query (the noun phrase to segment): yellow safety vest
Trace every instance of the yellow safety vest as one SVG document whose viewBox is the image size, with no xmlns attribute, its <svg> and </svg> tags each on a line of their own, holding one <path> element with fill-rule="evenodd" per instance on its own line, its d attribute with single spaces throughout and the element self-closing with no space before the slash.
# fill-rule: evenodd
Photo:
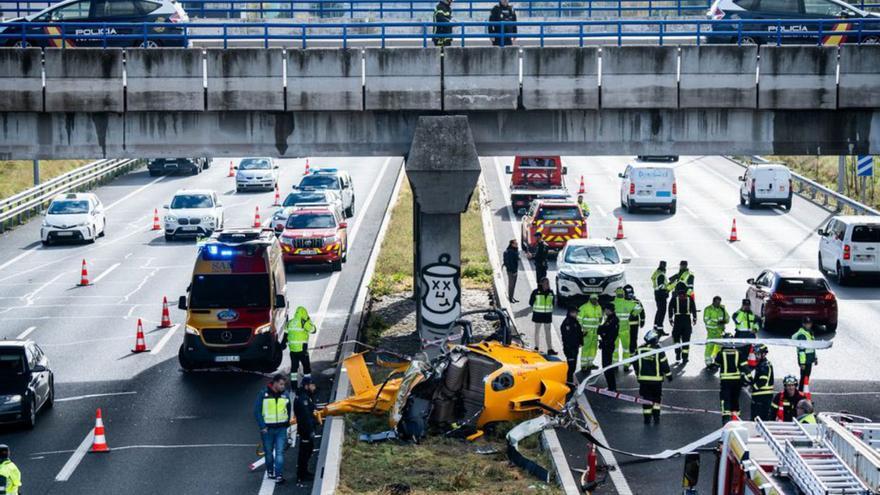
<svg viewBox="0 0 880 495">
<path fill-rule="evenodd" d="M 21 484 L 21 475 L 19 469 L 11 460 L 8 459 L 0 463 L 0 494 L 7 495 L 18 495 Z"/>
<path fill-rule="evenodd" d="M 293 319 L 288 322 L 286 327 L 287 333 L 288 345 L 290 352 L 302 352 L 309 339 L 309 334 L 316 332 L 316 328 L 310 319 L 305 309 L 299 306 L 296 311 Z"/>
<path fill-rule="evenodd" d="M 267 393 L 264 396 L 262 404 L 262 414 L 263 420 L 267 425 L 280 424 L 288 424 L 290 419 L 287 408 L 290 400 L 284 396 L 275 398 Z"/>
<path fill-rule="evenodd" d="M 602 314 L 602 307 L 598 304 L 585 303 L 579 308 L 578 319 L 583 328 L 593 330 L 597 329 L 601 322 Z"/>
<path fill-rule="evenodd" d="M 552 313 L 554 305 L 554 297 L 553 292 L 546 294 L 537 293 L 536 295 L 534 303 L 532 307 L 533 312 L 538 313 Z"/>
<path fill-rule="evenodd" d="M 817 421 L 814 414 L 813 413 L 809 413 L 797 418 L 797 421 L 802 424 L 817 424 Z"/>
</svg>

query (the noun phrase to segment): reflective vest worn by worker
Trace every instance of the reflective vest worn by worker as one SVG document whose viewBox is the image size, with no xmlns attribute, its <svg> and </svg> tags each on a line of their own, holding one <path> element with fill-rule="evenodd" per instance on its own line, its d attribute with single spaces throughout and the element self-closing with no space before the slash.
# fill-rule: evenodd
<svg viewBox="0 0 880 495">
<path fill-rule="evenodd" d="M 0 465 L 0 494 L 7 495 L 19 495 L 19 489 L 22 485 L 20 472 L 17 466 L 10 460 L 6 458 Z"/>
<path fill-rule="evenodd" d="M 738 349 L 734 348 L 723 348 L 721 352 L 716 356 L 716 363 L 720 369 L 719 379 L 722 381 L 735 381 L 740 382 L 742 378 L 742 369 L 748 363 L 742 362 Z"/>
<path fill-rule="evenodd" d="M 773 397 L 771 405 L 773 412 L 773 417 L 777 417 L 777 412 L 780 406 L 783 408 L 783 421 L 788 422 L 796 418 L 796 407 L 799 402 L 805 398 L 797 389 L 792 397 L 788 397 L 784 391 L 778 393 Z"/>
<path fill-rule="evenodd" d="M 703 318 L 707 333 L 707 338 L 712 339 L 721 338 L 726 324 L 730 321 L 730 317 L 723 303 L 717 307 L 711 304 L 703 310 Z M 719 344 L 714 344 L 710 343 L 705 346 L 705 361 L 707 366 L 712 364 L 721 347 Z"/>
<path fill-rule="evenodd" d="M 798 348 L 797 355 L 798 353 L 798 361 L 799 365 L 809 365 L 814 363 L 816 359 L 815 349 Z M 812 333 L 804 328 L 802 326 L 796 333 L 792 335 L 792 340 L 814 341 L 814 337 Z"/>
<path fill-rule="evenodd" d="M 581 366 L 586 367 L 592 365 L 597 355 L 598 343 L 598 328 L 602 318 L 602 309 L 600 305 L 596 303 L 592 303 L 588 302 L 580 306 L 578 314 L 578 319 L 582 327 L 584 336 L 583 345 L 581 352 Z"/>
<path fill-rule="evenodd" d="M 671 376 L 671 371 L 664 351 L 650 356 L 643 356 L 634 364 L 637 380 L 640 382 L 662 382 L 664 378 Z M 642 346 L 636 351 L 640 354 L 644 354 L 656 350 L 658 347 L 650 346 Z"/>
<path fill-rule="evenodd" d="M 667 286 L 667 279 L 664 271 L 657 269 L 651 275 L 652 286 L 655 296 L 659 295 L 663 296 L 668 295 L 669 289 Z"/>
<path fill-rule="evenodd" d="M 734 314 L 732 319 L 735 327 L 736 337 L 751 337 L 757 335 L 759 328 L 756 315 L 750 311 L 737 310 Z"/>
<path fill-rule="evenodd" d="M 764 359 L 757 364 L 752 376 L 747 379 L 747 382 L 750 387 L 750 392 L 752 397 L 771 395 L 774 393 L 774 381 L 775 379 L 773 365 L 769 360 Z"/>
<path fill-rule="evenodd" d="M 585 217 L 591 216 L 590 215 L 590 209 L 588 205 L 585 201 L 581 201 L 577 203 Z"/>
<path fill-rule="evenodd" d="M 817 424 L 816 416 L 812 413 L 808 413 L 797 418 L 797 421 L 802 424 Z"/>
<path fill-rule="evenodd" d="M 552 291 L 544 293 L 539 290 L 535 295 L 534 302 L 532 306 L 532 311 L 535 313 L 552 313 L 554 306 L 554 295 Z"/>
<path fill-rule="evenodd" d="M 630 316 L 635 310 L 638 303 L 634 300 L 628 300 L 621 293 L 614 298 L 613 303 L 614 310 L 619 322 L 619 326 L 617 342 L 622 345 L 623 351 L 623 360 L 630 357 L 629 345 L 630 341 Z M 618 361 L 618 348 L 616 342 L 613 360 Z"/>
<path fill-rule="evenodd" d="M 268 427 L 285 427 L 289 425 L 290 421 L 290 401 L 289 396 L 285 393 L 275 396 L 267 390 L 263 394 L 261 414 L 264 424 Z"/>
<path fill-rule="evenodd" d="M 671 292 L 675 289 L 678 283 L 683 283 L 687 288 L 687 292 L 688 296 L 692 296 L 694 287 L 694 275 L 688 269 L 683 271 L 680 271 L 671 277 L 667 285 L 667 290 Z"/>
<path fill-rule="evenodd" d="M 317 330 L 310 318 L 307 311 L 304 307 L 301 306 L 296 309 L 294 317 L 288 321 L 286 327 L 289 351 L 294 353 L 303 352 L 309 339 L 309 335 L 315 333 Z"/>
</svg>

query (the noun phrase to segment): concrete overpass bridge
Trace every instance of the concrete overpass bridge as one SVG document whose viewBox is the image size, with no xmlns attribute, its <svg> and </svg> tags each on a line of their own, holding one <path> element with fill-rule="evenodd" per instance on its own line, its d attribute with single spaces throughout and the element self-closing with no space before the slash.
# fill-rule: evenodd
<svg viewBox="0 0 880 495">
<path fill-rule="evenodd" d="M 466 115 L 479 155 L 511 154 L 524 150 L 579 155 L 637 153 L 710 154 L 830 154 L 841 153 L 880 154 L 880 46 L 657 46 L 484 48 L 306 49 L 0 49 L 0 158 L 129 157 L 208 155 L 355 156 L 407 154 L 420 115 Z"/>
</svg>

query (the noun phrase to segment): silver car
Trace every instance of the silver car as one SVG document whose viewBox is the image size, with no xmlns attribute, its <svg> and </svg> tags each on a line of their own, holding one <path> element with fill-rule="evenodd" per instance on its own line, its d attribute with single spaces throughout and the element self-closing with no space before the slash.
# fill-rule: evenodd
<svg viewBox="0 0 880 495">
<path fill-rule="evenodd" d="M 272 158 L 265 157 L 263 158 L 244 158 L 235 169 L 236 192 L 252 189 L 269 190 L 274 190 L 277 185 L 278 179 L 278 165 L 275 165 Z"/>
</svg>

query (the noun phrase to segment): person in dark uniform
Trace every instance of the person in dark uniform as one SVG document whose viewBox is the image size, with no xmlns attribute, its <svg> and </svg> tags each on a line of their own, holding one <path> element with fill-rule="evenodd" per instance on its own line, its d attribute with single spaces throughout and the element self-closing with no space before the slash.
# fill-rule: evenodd
<svg viewBox="0 0 880 495">
<path fill-rule="evenodd" d="M 652 416 L 655 424 L 660 424 L 660 403 L 662 396 L 663 379 L 665 378 L 671 382 L 673 377 L 664 351 L 650 356 L 640 356 L 639 360 L 634 363 L 635 374 L 639 383 L 639 396 L 654 403 L 653 405 L 642 405 L 644 424 L 650 424 Z M 637 350 L 639 355 L 655 350 L 659 347 L 659 335 L 652 329 L 645 333 L 645 344 Z"/>
<path fill-rule="evenodd" d="M 754 421 L 759 417 L 763 420 L 767 421 L 773 419 L 770 415 L 772 407 L 772 399 L 774 392 L 774 383 L 775 379 L 773 365 L 767 358 L 768 350 L 767 346 L 763 344 L 755 344 L 754 349 L 757 360 L 757 364 L 752 373 L 745 376 L 745 384 L 750 386 L 751 399 L 750 410 L 751 420 Z"/>
<path fill-rule="evenodd" d="M 438 24 L 434 26 L 434 32 L 435 36 L 432 40 L 435 46 L 445 47 L 450 45 L 452 41 L 451 37 L 439 36 L 440 35 L 448 35 L 452 33 L 452 26 L 448 25 L 452 20 L 452 6 L 453 0 L 440 0 L 435 7 L 433 22 Z"/>
<path fill-rule="evenodd" d="M 603 368 L 611 365 L 615 346 L 619 331 L 619 320 L 615 313 L 614 305 L 609 304 L 604 305 L 604 315 L 602 323 L 598 326 L 598 333 L 600 340 L 601 356 Z M 607 388 L 611 391 L 616 391 L 616 369 L 605 370 L 604 374 Z"/>
<path fill-rule="evenodd" d="M 782 408 L 782 421 L 789 422 L 797 418 L 796 408 L 798 403 L 805 398 L 798 390 L 798 378 L 792 375 L 786 375 L 783 380 L 783 391 L 774 396 L 771 405 L 772 410 L 771 419 L 779 420 L 779 409 Z"/>
<path fill-rule="evenodd" d="M 573 383 L 573 376 L 578 364 L 577 361 L 579 351 L 584 339 L 582 327 L 578 320 L 578 308 L 573 306 L 567 309 L 567 315 L 560 327 L 563 352 L 566 358 L 567 366 L 567 383 Z"/>
<path fill-rule="evenodd" d="M 697 320 L 696 306 L 693 300 L 688 296 L 687 287 L 684 283 L 679 283 L 676 288 L 676 296 L 669 301 L 668 309 L 668 313 L 672 330 L 672 335 L 674 343 L 685 343 L 690 342 L 693 326 Z M 675 349 L 676 362 L 687 363 L 689 358 L 689 346 L 687 345 Z"/>
<path fill-rule="evenodd" d="M 516 239 L 511 239 L 507 248 L 503 253 L 503 265 L 508 277 L 508 298 L 511 303 L 517 303 L 518 301 L 515 297 L 515 290 L 518 273 L 520 265 L 519 251 Z"/>
<path fill-rule="evenodd" d="M 314 401 L 316 386 L 309 375 L 300 380 L 300 386 L 293 404 L 294 415 L 296 419 L 297 431 L 299 438 L 299 447 L 297 461 L 297 482 L 302 483 L 314 480 L 313 474 L 309 472 L 308 467 L 314 449 L 315 433 L 318 421 L 315 415 L 316 407 Z"/>
<path fill-rule="evenodd" d="M 716 355 L 715 362 L 719 369 L 720 387 L 720 396 L 722 415 L 722 426 L 730 421 L 734 415 L 739 416 L 740 408 L 739 400 L 742 386 L 743 371 L 748 370 L 748 366 L 735 344 L 723 344 L 722 351 Z M 725 333 L 723 338 L 733 338 L 733 334 Z"/>
<path fill-rule="evenodd" d="M 629 345 L 630 355 L 635 355 L 638 346 L 639 330 L 644 327 L 646 320 L 646 314 L 643 306 L 640 300 L 635 297 L 633 285 L 628 284 L 624 286 L 625 299 L 632 301 L 635 303 L 628 319 L 630 324 L 629 329 L 630 336 Z"/>
<path fill-rule="evenodd" d="M 549 247 L 543 239 L 543 234 L 539 231 L 536 235 L 536 242 L 534 252 L 530 257 L 535 262 L 536 279 L 539 281 L 547 276 L 549 257 Z"/>
<path fill-rule="evenodd" d="M 497 35 L 492 38 L 492 44 L 496 46 L 507 46 L 512 45 L 515 40 L 513 36 L 517 33 L 517 29 L 516 25 L 504 25 L 502 34 L 502 27 L 498 25 L 490 25 L 488 31 L 491 35 Z M 492 9 L 489 18 L 489 22 L 511 22 L 516 23 L 517 17 L 513 7 L 508 0 L 500 0 Z"/>
<path fill-rule="evenodd" d="M 663 329 L 667 308 L 667 304 L 669 293 L 666 274 L 667 265 L 666 261 L 660 261 L 657 269 L 652 273 L 651 280 L 655 298 L 656 310 L 654 320 L 654 329 L 658 332 L 658 336 L 661 337 L 666 334 Z"/>
</svg>

